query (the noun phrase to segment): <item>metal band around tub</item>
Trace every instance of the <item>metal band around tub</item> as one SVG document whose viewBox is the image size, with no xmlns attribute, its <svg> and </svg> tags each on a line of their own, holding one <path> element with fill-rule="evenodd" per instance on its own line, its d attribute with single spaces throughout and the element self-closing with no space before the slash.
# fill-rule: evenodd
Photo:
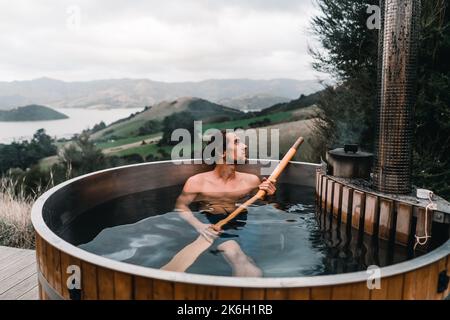
<svg viewBox="0 0 450 320">
<path fill-rule="evenodd" d="M 54 289 L 52 287 L 48 282 L 46 278 L 43 275 L 39 269 L 37 273 L 38 275 L 38 280 L 42 288 L 45 292 L 48 297 L 52 300 L 64 300 L 64 298 Z"/>
</svg>

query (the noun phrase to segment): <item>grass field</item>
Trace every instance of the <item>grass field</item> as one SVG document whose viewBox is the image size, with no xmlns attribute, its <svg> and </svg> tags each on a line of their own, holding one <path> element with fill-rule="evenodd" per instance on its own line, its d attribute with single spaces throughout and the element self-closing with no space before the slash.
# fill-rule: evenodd
<svg viewBox="0 0 450 320">
<path fill-rule="evenodd" d="M 270 129 L 278 129 L 280 140 L 279 150 L 282 154 L 286 153 L 293 143 L 299 136 L 303 136 L 305 138 L 305 142 L 302 146 L 300 152 L 295 156 L 294 160 L 301 161 L 318 162 L 319 156 L 315 149 L 316 139 L 313 128 L 314 126 L 314 119 L 309 119 L 305 120 L 301 120 L 288 122 L 283 122 L 282 125 L 276 124 L 255 129 L 268 129 L 270 134 Z M 149 144 L 110 153 L 108 154 L 119 156 L 125 156 L 135 154 L 137 154 L 144 158 L 151 154 L 158 157 L 158 151 L 159 147 L 155 144 Z M 162 148 L 170 154 L 172 149 L 169 145 Z"/>
<path fill-rule="evenodd" d="M 93 134 L 92 137 L 93 140 L 99 140 L 99 139 L 103 140 L 108 139 L 114 136 L 119 137 L 124 137 L 135 136 L 138 132 L 139 128 L 147 121 L 144 119 L 137 119 L 133 121 L 125 124 L 118 125 L 114 128 L 112 132 L 105 134 L 109 131 L 108 130 L 102 131 L 102 135 L 97 134 Z"/>
<path fill-rule="evenodd" d="M 299 120 L 304 120 L 314 118 L 317 114 L 319 112 L 317 107 L 313 106 L 296 110 L 279 112 L 265 115 L 257 116 L 252 118 L 235 120 L 216 123 L 207 123 L 203 124 L 203 130 L 205 131 L 211 128 L 222 129 L 249 128 L 251 124 L 265 119 L 269 119 L 271 125 Z M 129 123 L 122 123 L 119 125 L 113 127 L 115 131 L 102 135 L 101 137 L 95 134 L 91 137 L 95 140 L 100 140 L 95 144 L 101 149 L 107 149 L 133 143 L 154 137 L 162 133 L 156 133 L 151 135 L 139 136 L 135 136 L 139 129 L 145 121 L 144 119 L 135 119 Z M 114 136 L 127 138 L 120 138 L 113 141 L 104 141 Z"/>
<path fill-rule="evenodd" d="M 242 128 L 247 129 L 252 122 L 261 121 L 265 118 L 269 118 L 271 122 L 270 126 L 260 127 L 266 129 L 278 129 L 280 133 L 280 152 L 284 154 L 299 135 L 305 137 L 305 142 L 302 147 L 302 151 L 297 154 L 295 159 L 301 161 L 310 161 L 317 162 L 318 158 L 314 146 L 317 140 L 314 136 L 313 132 L 313 119 L 320 111 L 316 106 L 310 107 L 292 111 L 278 112 L 273 114 L 245 119 L 215 123 L 203 124 L 203 131 L 213 128 L 220 129 L 227 129 Z M 155 144 L 149 144 L 147 145 L 140 145 L 131 147 L 124 150 L 108 150 L 108 155 L 125 156 L 137 154 L 144 158 L 151 154 L 155 156 L 159 155 L 158 151 L 159 147 Z M 123 146 L 146 139 L 157 136 L 158 134 L 154 135 L 122 139 L 109 143 L 99 143 L 97 146 L 103 149 Z M 171 147 L 164 147 L 164 151 L 171 153 Z"/>
<path fill-rule="evenodd" d="M 290 121 L 307 119 L 313 117 L 317 112 L 317 108 L 313 106 L 312 107 L 304 108 L 297 110 L 277 112 L 276 113 L 258 116 L 252 118 L 235 120 L 218 123 L 208 123 L 203 125 L 203 129 L 206 130 L 211 128 L 224 129 L 231 128 L 229 129 L 240 128 L 248 128 L 252 122 L 262 121 L 266 118 L 270 119 L 272 125 L 273 124 Z M 97 133 L 92 135 L 92 139 L 97 140 L 105 140 L 114 136 L 119 137 L 128 137 L 136 135 L 140 127 L 144 124 L 146 120 L 137 118 L 130 122 L 116 125 L 111 128 L 112 132 L 105 134 L 109 130 L 102 130 L 101 135 Z M 103 147 L 107 148 L 112 147 L 108 145 Z"/>
<path fill-rule="evenodd" d="M 256 117 L 248 119 L 243 119 L 218 123 L 203 124 L 203 132 L 210 128 L 223 129 L 231 128 L 233 129 L 237 127 L 248 128 L 250 123 L 263 120 L 265 118 L 271 119 L 271 123 L 279 123 L 285 121 L 287 121 L 292 118 L 292 112 L 280 112 L 275 114 Z M 121 146 L 141 141 L 147 139 L 156 137 L 162 133 L 157 133 L 151 135 L 125 138 L 107 142 L 101 142 L 95 144 L 102 150 Z M 138 154 L 144 157 L 150 154 L 156 154 L 156 150 L 154 145 L 150 144 L 148 145 L 144 145 L 125 149 L 127 150 L 108 151 L 108 154 L 122 156 L 134 154 Z M 126 132 L 122 130 L 131 130 L 130 126 L 121 127 L 120 132 Z M 115 135 L 118 131 L 110 134 Z M 135 122 L 131 124 L 134 127 Z"/>
<path fill-rule="evenodd" d="M 49 170 L 54 164 L 58 163 L 59 159 L 58 156 L 49 156 L 51 157 L 42 158 L 38 163 L 39 168 L 42 170 Z"/>
<path fill-rule="evenodd" d="M 241 119 L 232 121 L 228 121 L 219 123 L 211 123 L 203 125 L 203 131 L 211 128 L 215 128 L 220 130 L 224 129 L 245 128 L 243 129 L 249 128 L 251 123 L 264 120 L 266 118 L 271 120 L 270 126 L 277 124 L 295 121 L 302 120 L 306 120 L 310 119 L 315 118 L 320 111 L 316 106 L 312 106 L 296 110 L 279 112 L 271 114 L 263 115 L 247 119 Z"/>
<path fill-rule="evenodd" d="M 18 185 L 18 182 L 9 178 L 4 177 L 0 179 L 0 245 L 24 248 L 34 248 L 34 230 L 31 223 L 30 212 L 32 206 L 37 197 L 33 196 L 26 196 L 24 190 L 23 185 Z M 19 188 L 20 192 L 16 192 L 17 188 Z"/>
<path fill-rule="evenodd" d="M 215 128 L 220 130 L 224 129 L 247 128 L 249 127 L 251 123 L 264 120 L 266 118 L 270 119 L 271 123 L 277 123 L 281 122 L 288 121 L 292 118 L 292 112 L 281 112 L 277 113 L 263 116 L 259 116 L 247 119 L 241 119 L 232 121 L 228 121 L 219 123 L 211 123 L 203 125 L 203 131 L 211 128 Z"/>
<path fill-rule="evenodd" d="M 296 140 L 300 136 L 304 137 L 305 141 L 293 159 L 299 161 L 312 162 L 317 163 L 320 156 L 316 150 L 317 137 L 315 136 L 314 129 L 314 123 L 315 119 L 309 119 L 305 120 L 301 120 L 283 123 L 283 125 L 272 125 L 258 129 L 278 129 L 280 140 L 279 150 L 281 154 L 285 154 Z"/>
<path fill-rule="evenodd" d="M 103 149 L 111 148 L 120 146 L 137 142 L 153 138 L 158 136 L 162 134 L 160 133 L 156 133 L 154 134 L 131 137 L 114 140 L 115 141 L 101 142 L 95 143 L 95 144 L 98 148 Z"/>
<path fill-rule="evenodd" d="M 156 143 L 154 144 L 149 144 L 136 147 L 123 150 L 119 151 L 115 153 L 110 153 L 110 155 L 121 156 L 126 156 L 134 154 L 140 155 L 143 159 L 150 155 L 156 156 L 160 156 L 160 155 L 158 151 L 160 149 L 166 150 L 165 151 L 170 154 L 172 149 L 173 148 L 169 146 L 159 147 Z"/>
</svg>

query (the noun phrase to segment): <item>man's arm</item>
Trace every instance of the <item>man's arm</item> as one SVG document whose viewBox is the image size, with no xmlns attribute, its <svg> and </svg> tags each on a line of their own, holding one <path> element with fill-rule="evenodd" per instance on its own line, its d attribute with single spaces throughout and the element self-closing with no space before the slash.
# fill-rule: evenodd
<svg viewBox="0 0 450 320">
<path fill-rule="evenodd" d="M 266 195 L 268 196 L 272 196 L 275 194 L 276 190 L 275 184 L 273 182 L 266 178 L 263 178 L 263 180 L 261 184 L 259 185 L 259 189 L 262 190 L 266 191 Z"/>
<path fill-rule="evenodd" d="M 177 211 L 182 218 L 186 221 L 193 227 L 201 234 L 205 236 L 208 240 L 212 241 L 219 233 L 212 229 L 211 229 L 209 224 L 205 224 L 198 220 L 193 214 L 189 207 L 189 206 L 195 199 L 199 193 L 201 189 L 202 180 L 195 176 L 187 180 L 181 194 L 177 199 L 175 207 L 175 211 Z"/>
<path fill-rule="evenodd" d="M 272 196 L 274 195 L 276 191 L 276 187 L 274 183 L 266 178 L 263 178 L 262 181 L 259 177 L 255 175 L 251 175 L 251 184 L 254 185 L 255 190 L 257 187 L 259 190 L 263 190 L 266 191 L 266 195 L 268 196 Z"/>
<path fill-rule="evenodd" d="M 194 226 L 195 224 L 200 223 L 195 217 L 189 207 L 189 206 L 195 199 L 197 197 L 199 188 L 198 183 L 194 177 L 190 177 L 186 182 L 183 188 L 182 192 L 177 199 L 175 206 L 175 211 L 179 212 L 180 216 L 189 223 Z"/>
<path fill-rule="evenodd" d="M 200 188 L 197 185 L 197 181 L 195 181 L 194 177 L 190 177 L 186 182 L 183 188 L 182 192 L 177 199 L 175 206 L 176 209 L 180 211 L 190 211 L 189 205 L 193 202 L 199 193 Z"/>
</svg>

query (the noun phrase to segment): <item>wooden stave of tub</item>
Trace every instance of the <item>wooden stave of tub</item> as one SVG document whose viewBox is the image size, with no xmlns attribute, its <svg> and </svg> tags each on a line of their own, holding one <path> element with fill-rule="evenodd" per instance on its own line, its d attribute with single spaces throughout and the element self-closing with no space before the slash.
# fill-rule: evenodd
<svg viewBox="0 0 450 320">
<path fill-rule="evenodd" d="M 438 212 L 440 219 L 435 219 L 435 213 L 432 209 L 426 210 L 424 202 L 414 203 L 410 200 L 372 191 L 348 182 L 348 179 L 343 179 L 324 174 L 317 168 L 316 177 L 316 201 L 318 205 L 318 217 L 324 216 L 336 219 L 338 223 L 350 224 L 352 228 L 381 239 L 393 241 L 397 244 L 404 246 L 411 245 L 415 234 L 420 237 L 427 235 L 432 237 L 432 222 L 437 220 L 442 223 L 448 223 L 450 219 L 444 219 L 445 213 Z M 423 245 L 418 243 L 417 250 L 427 252 L 430 241 Z M 450 228 L 447 228 L 447 238 L 450 232 Z M 412 224 L 415 217 L 416 223 Z"/>
<path fill-rule="evenodd" d="M 32 210 L 32 218 L 36 231 L 36 252 L 39 280 L 39 293 L 41 299 L 114 299 L 118 300 L 137 299 L 228 299 L 232 300 L 245 299 L 297 299 L 306 300 L 329 299 L 441 299 L 449 295 L 449 288 L 438 294 L 436 290 L 439 275 L 443 270 L 449 275 L 450 265 L 450 241 L 424 256 L 398 264 L 381 268 L 381 290 L 368 290 L 366 281 L 368 275 L 364 272 L 356 272 L 336 275 L 292 278 L 265 278 L 255 279 L 208 276 L 171 272 L 136 266 L 100 257 L 82 250 L 59 238 L 45 223 L 43 217 L 43 207 L 52 196 L 66 188 L 73 189 L 73 185 L 85 179 L 97 180 L 96 175 L 110 175 L 124 177 L 122 170 L 137 169 L 141 174 L 131 174 L 132 179 L 145 178 L 145 173 L 155 165 L 163 166 L 165 170 L 154 167 L 153 174 L 164 176 L 173 164 L 169 161 L 110 169 L 73 179 L 50 190 L 37 201 Z M 313 186 L 319 171 L 319 165 L 293 162 L 288 167 L 286 173 L 280 178 L 281 182 L 302 182 L 298 184 Z M 66 272 L 68 265 L 78 265 L 81 271 L 81 290 L 69 290 L 67 284 L 70 274 Z M 194 173 L 208 170 L 207 166 L 197 165 L 194 172 L 190 169 L 185 171 L 178 179 L 177 183 Z M 244 171 L 256 173 L 260 165 L 243 167 Z M 128 193 L 139 192 L 134 188 L 125 188 Z M 106 198 L 120 196 L 111 192 Z M 169 185 L 175 183 L 170 178 Z"/>
</svg>

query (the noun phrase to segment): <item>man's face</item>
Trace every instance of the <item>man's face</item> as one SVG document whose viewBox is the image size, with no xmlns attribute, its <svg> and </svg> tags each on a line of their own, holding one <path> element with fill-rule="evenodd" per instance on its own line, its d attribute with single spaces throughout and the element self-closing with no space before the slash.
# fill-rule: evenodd
<svg viewBox="0 0 450 320">
<path fill-rule="evenodd" d="M 227 147 L 226 154 L 227 156 L 225 160 L 228 162 L 231 161 L 234 163 L 239 162 L 244 163 L 247 158 L 246 152 L 247 148 L 247 145 L 241 141 L 239 137 L 234 133 L 228 133 L 226 134 L 227 142 Z"/>
</svg>

